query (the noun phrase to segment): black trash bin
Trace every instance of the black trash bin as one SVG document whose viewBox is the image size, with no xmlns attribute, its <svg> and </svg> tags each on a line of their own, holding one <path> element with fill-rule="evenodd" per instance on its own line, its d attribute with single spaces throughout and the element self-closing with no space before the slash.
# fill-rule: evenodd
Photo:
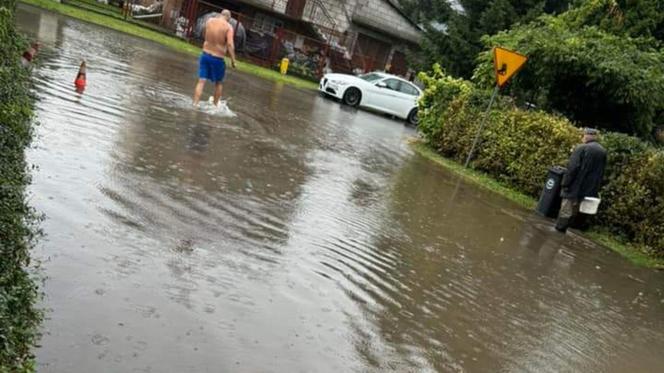
<svg viewBox="0 0 664 373">
<path fill-rule="evenodd" d="M 545 184 L 536 209 L 541 215 L 552 218 L 556 218 L 560 209 L 561 203 L 561 185 L 563 177 L 566 171 L 566 168 L 558 166 L 554 166 L 549 169 Z"/>
</svg>

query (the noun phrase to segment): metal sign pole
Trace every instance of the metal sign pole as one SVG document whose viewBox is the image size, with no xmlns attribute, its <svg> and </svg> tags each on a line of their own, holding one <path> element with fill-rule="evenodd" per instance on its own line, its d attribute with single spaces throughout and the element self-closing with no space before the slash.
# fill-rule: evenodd
<svg viewBox="0 0 664 373">
<path fill-rule="evenodd" d="M 488 115 L 489 115 L 490 109 L 500 88 L 498 84 L 497 84 L 494 89 L 493 93 L 483 117 L 482 121 L 475 138 L 470 151 L 466 160 L 464 167 L 467 168 L 471 160 L 478 142 L 481 136 L 482 131 L 486 123 Z"/>
</svg>

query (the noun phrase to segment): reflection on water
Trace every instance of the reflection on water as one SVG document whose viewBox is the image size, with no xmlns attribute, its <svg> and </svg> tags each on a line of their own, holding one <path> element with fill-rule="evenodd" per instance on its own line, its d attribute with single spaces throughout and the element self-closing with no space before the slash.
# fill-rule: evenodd
<svg viewBox="0 0 664 373">
<path fill-rule="evenodd" d="M 22 30 L 45 44 L 35 73 L 39 125 L 29 160 L 40 167 L 34 174 L 33 205 L 49 217 L 43 226 L 48 236 L 37 249 L 46 269 L 46 306 L 52 309 L 38 356 L 41 372 L 368 371 L 656 371 L 662 364 L 661 351 L 664 347 L 662 273 L 634 268 L 617 256 L 574 235 L 562 236 L 552 233 L 547 222 L 486 191 L 468 185 L 409 151 L 407 140 L 415 134 L 400 123 L 362 111 L 350 110 L 310 93 L 231 72 L 224 91 L 238 117 L 227 118 L 191 108 L 190 96 L 195 80 L 196 60 L 141 40 L 23 6 L 17 19 Z M 72 82 L 81 59 L 88 61 L 88 85 L 83 95 L 76 94 Z"/>
</svg>

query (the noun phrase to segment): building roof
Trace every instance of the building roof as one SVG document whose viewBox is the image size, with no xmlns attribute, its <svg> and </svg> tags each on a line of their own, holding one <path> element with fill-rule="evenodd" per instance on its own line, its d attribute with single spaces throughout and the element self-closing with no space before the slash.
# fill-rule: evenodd
<svg viewBox="0 0 664 373">
<path fill-rule="evenodd" d="M 416 44 L 420 42 L 422 35 L 422 30 L 418 25 L 405 15 L 403 11 L 392 2 L 395 0 L 366 0 L 359 1 L 352 16 L 352 21 L 357 24 L 382 32 L 396 38 Z"/>
<path fill-rule="evenodd" d="M 383 0 L 389 3 L 394 9 L 410 23 L 421 31 L 423 31 L 421 27 L 408 15 L 404 12 L 399 3 L 398 0 Z"/>
</svg>

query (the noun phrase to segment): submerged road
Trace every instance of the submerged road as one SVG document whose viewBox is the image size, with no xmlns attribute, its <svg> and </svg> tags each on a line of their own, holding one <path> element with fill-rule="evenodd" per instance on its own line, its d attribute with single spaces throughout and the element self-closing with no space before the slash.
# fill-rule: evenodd
<svg viewBox="0 0 664 373">
<path fill-rule="evenodd" d="M 655 372 L 664 367 L 664 273 L 634 267 L 615 254 L 574 235 L 563 236 L 550 232 L 550 223 L 492 193 L 464 183 L 411 151 L 406 141 L 417 134 L 399 122 L 366 112 L 351 110 L 310 93 L 231 71 L 225 93 L 238 117 L 227 118 L 190 108 L 190 95 L 195 82 L 196 60 L 152 43 L 22 5 L 17 15 L 20 30 L 44 43 L 35 72 L 38 125 L 29 161 L 36 166 L 30 191 L 31 204 L 46 216 L 42 226 L 46 234 L 35 251 L 46 277 L 44 307 L 49 309 L 38 359 L 40 372 L 88 373 L 93 372 L 524 372 Z M 88 60 L 88 88 L 80 96 L 72 85 L 81 59 Z"/>
</svg>

